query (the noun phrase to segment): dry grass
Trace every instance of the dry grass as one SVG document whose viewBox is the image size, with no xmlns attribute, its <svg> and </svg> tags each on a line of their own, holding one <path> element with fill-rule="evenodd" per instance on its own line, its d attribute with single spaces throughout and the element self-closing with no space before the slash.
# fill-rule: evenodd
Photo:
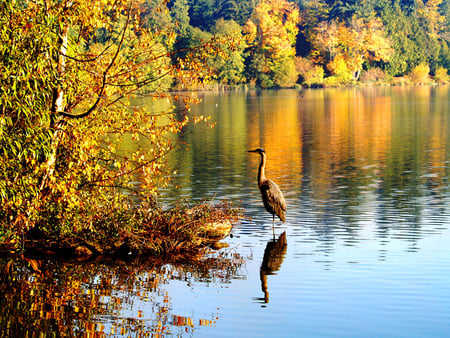
<svg viewBox="0 0 450 338">
<path fill-rule="evenodd" d="M 201 254 L 201 250 L 229 234 L 232 225 L 242 217 L 242 211 L 238 208 L 234 208 L 230 202 L 224 202 L 204 201 L 193 204 L 183 201 L 168 210 L 164 210 L 158 207 L 144 205 L 128 210 L 121 209 L 113 210 L 109 209 L 97 210 L 94 218 L 89 219 L 90 224 L 81 231 L 74 231 L 70 233 L 51 233 L 38 230 L 29 231 L 21 246 L 25 252 L 31 255 L 51 255 L 82 259 L 90 259 L 97 256 L 128 258 L 133 257 L 161 257 L 170 258 L 187 256 L 192 257 Z M 7 254 L 17 252 L 12 244 L 4 241 L 0 246 L 0 253 Z M 217 225 L 211 230 L 211 224 Z"/>
<path fill-rule="evenodd" d="M 128 234 L 128 243 L 131 249 L 141 253 L 146 253 L 156 255 L 176 255 L 186 253 L 193 253 L 204 247 L 209 245 L 213 240 L 221 237 L 221 235 L 210 232 L 206 233 L 206 229 L 212 224 L 234 223 L 241 217 L 241 213 L 239 209 L 234 209 L 230 202 L 223 202 L 216 204 L 209 202 L 203 202 L 192 205 L 184 202 L 180 202 L 172 209 L 165 211 L 158 209 L 153 209 L 148 215 L 138 231 Z"/>
</svg>

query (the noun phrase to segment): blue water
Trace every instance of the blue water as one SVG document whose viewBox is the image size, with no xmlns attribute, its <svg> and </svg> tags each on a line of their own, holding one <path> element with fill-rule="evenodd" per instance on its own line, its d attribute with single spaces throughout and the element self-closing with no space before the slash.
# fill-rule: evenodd
<svg viewBox="0 0 450 338">
<path fill-rule="evenodd" d="M 182 311 L 188 310 L 205 315 L 218 312 L 218 319 L 213 327 L 202 327 L 195 331 L 196 336 L 258 337 L 263 336 L 350 337 L 417 337 L 446 336 L 450 327 L 450 252 L 448 164 L 449 154 L 449 114 L 448 89 L 423 88 L 393 89 L 378 89 L 307 91 L 300 96 L 293 91 L 265 92 L 256 96 L 248 95 L 242 105 L 242 97 L 226 96 L 207 96 L 204 100 L 207 107 L 226 107 L 215 115 L 220 122 L 210 144 L 204 138 L 196 144 L 195 133 L 187 139 L 190 147 L 189 154 L 200 159 L 189 163 L 193 174 L 184 179 L 191 182 L 187 190 L 178 190 L 178 194 L 193 198 L 231 198 L 241 204 L 251 220 L 244 221 L 233 230 L 234 238 L 226 240 L 232 249 L 247 257 L 244 276 L 234 279 L 229 285 L 196 283 L 189 289 L 178 283 L 168 287 L 176 310 L 179 301 Z M 268 156 L 267 175 L 277 181 L 284 192 L 288 204 L 287 223 L 276 225 L 276 238 L 285 230 L 287 235 L 287 248 L 278 270 L 267 276 L 268 296 L 261 289 L 260 270 L 266 244 L 272 239 L 271 216 L 264 211 L 256 185 L 256 175 L 259 158 L 244 151 L 263 145 Z M 222 120 L 235 118 L 225 127 L 221 127 Z M 247 114 L 243 120 L 233 117 L 240 112 Z M 228 103 L 238 101 L 235 112 Z"/>
</svg>

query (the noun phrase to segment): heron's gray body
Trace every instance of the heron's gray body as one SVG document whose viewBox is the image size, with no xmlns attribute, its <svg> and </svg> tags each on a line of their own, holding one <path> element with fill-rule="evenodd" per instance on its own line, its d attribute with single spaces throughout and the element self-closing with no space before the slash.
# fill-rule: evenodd
<svg viewBox="0 0 450 338">
<path fill-rule="evenodd" d="M 285 221 L 286 203 L 282 194 L 278 186 L 270 179 L 267 179 L 259 184 L 259 189 L 260 189 L 264 205 L 267 211 L 273 215 L 277 215 L 283 223 Z"/>
<path fill-rule="evenodd" d="M 266 157 L 264 149 L 259 148 L 248 152 L 259 153 L 261 157 L 261 161 L 259 166 L 258 175 L 258 186 L 261 193 L 264 205 L 267 211 L 272 214 L 274 220 L 275 214 L 279 217 L 282 222 L 285 222 L 286 204 L 284 197 L 281 191 L 276 183 L 271 180 L 266 178 L 265 173 Z"/>
</svg>

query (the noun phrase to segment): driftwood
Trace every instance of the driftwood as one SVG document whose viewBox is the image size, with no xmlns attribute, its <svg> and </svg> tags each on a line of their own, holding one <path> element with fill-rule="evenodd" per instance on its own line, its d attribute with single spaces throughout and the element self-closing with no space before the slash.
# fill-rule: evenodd
<svg viewBox="0 0 450 338">
<path fill-rule="evenodd" d="M 232 224 L 230 220 L 225 220 L 221 222 L 216 222 L 208 223 L 204 224 L 203 228 L 200 233 L 200 237 L 204 243 L 211 243 L 216 242 L 227 237 L 230 233 L 232 228 Z"/>
</svg>

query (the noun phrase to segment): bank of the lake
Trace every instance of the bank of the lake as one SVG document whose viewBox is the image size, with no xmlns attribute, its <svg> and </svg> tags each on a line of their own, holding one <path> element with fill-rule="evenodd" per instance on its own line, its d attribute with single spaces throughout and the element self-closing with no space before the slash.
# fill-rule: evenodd
<svg viewBox="0 0 450 338">
<path fill-rule="evenodd" d="M 99 256 L 123 259 L 129 259 L 144 256 L 172 260 L 198 257 L 203 249 L 209 247 L 220 247 L 219 241 L 228 236 L 233 226 L 241 217 L 241 210 L 232 206 L 230 202 L 223 201 L 219 202 L 207 201 L 192 203 L 185 201 L 180 201 L 167 211 L 155 205 L 150 207 L 144 203 L 126 211 L 121 210 L 122 214 L 118 218 L 112 210 L 109 216 L 99 220 L 99 223 L 92 225 L 92 231 L 79 234 L 72 233 L 52 235 L 37 228 L 30 229 L 24 236 L 21 243 L 0 242 L 0 252 L 5 256 L 11 255 L 13 257 L 19 254 L 34 258 L 51 257 L 63 259 L 89 260 Z"/>
</svg>

